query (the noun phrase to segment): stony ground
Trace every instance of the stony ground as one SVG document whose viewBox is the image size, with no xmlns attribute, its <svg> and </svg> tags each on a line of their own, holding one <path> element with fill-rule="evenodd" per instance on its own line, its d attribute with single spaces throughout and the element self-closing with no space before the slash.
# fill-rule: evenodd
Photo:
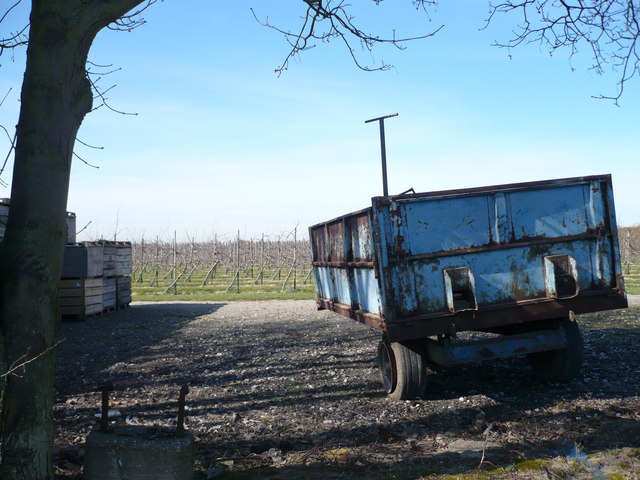
<svg viewBox="0 0 640 480">
<path fill-rule="evenodd" d="M 313 301 L 274 301 L 262 302 L 133 304 L 130 308 L 78 323 L 63 323 L 59 350 L 55 416 L 58 427 L 55 456 L 58 478 L 80 478 L 85 438 L 96 428 L 100 402 L 99 384 L 113 381 L 112 409 L 118 413 L 114 423 L 175 426 L 179 387 L 188 385 L 186 426 L 197 436 L 196 464 L 199 478 L 325 479 L 338 478 L 383 479 L 450 478 L 604 478 L 613 480 L 640 479 L 640 306 L 634 297 L 632 308 L 579 317 L 586 345 L 583 377 L 567 385 L 547 384 L 532 380 L 526 359 L 509 359 L 432 372 L 428 392 L 422 401 L 389 401 L 380 390 L 375 355 L 379 334 L 359 324 L 326 311 L 317 312 Z"/>
</svg>

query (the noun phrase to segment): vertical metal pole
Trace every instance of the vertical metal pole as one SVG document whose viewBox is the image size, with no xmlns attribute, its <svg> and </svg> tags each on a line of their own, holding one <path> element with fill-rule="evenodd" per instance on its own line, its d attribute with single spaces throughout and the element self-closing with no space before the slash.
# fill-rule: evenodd
<svg viewBox="0 0 640 480">
<path fill-rule="evenodd" d="M 383 196 L 388 196 L 387 166 L 386 161 L 386 148 L 385 139 L 384 120 L 383 118 L 379 120 L 380 131 L 381 153 L 382 168 L 383 190 Z"/>
<path fill-rule="evenodd" d="M 383 194 L 385 197 L 388 196 L 387 166 L 386 157 L 386 147 L 385 140 L 384 119 L 398 116 L 398 112 L 394 114 L 392 114 L 367 120 L 365 123 L 369 123 L 375 121 L 379 121 L 380 133 L 381 155 L 382 168 Z"/>
</svg>

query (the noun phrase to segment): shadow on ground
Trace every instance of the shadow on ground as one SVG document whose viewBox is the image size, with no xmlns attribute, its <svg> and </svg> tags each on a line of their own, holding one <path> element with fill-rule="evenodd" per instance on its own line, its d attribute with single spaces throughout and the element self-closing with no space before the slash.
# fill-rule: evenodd
<svg viewBox="0 0 640 480">
<path fill-rule="evenodd" d="M 416 478 L 430 474 L 467 472 L 481 465 L 505 467 L 529 459 L 569 458 L 587 473 L 596 466 L 580 463 L 583 454 L 600 454 L 616 448 L 640 448 L 640 378 L 636 352 L 640 333 L 639 308 L 584 318 L 585 360 L 582 377 L 566 385 L 532 381 L 526 360 L 511 359 L 459 367 L 431 375 L 426 399 L 408 402 L 391 402 L 379 390 L 374 352 L 379 336 L 362 326 L 326 312 L 314 312 L 312 302 L 293 302 L 284 309 L 271 302 L 246 302 L 246 307 L 221 304 L 177 304 L 143 305 L 62 327 L 56 388 L 59 441 L 80 445 L 95 423 L 93 416 L 99 403 L 98 385 L 108 379 L 115 383 L 114 405 L 121 413 L 120 422 L 174 425 L 179 385 L 189 384 L 187 427 L 198 437 L 197 467 L 212 474 L 223 468 L 228 478 Z"/>
</svg>

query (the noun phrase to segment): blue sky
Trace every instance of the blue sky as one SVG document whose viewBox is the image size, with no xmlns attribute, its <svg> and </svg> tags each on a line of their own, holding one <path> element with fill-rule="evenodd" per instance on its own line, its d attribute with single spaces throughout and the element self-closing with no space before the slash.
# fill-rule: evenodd
<svg viewBox="0 0 640 480">
<path fill-rule="evenodd" d="M 126 117 L 102 108 L 88 115 L 78 136 L 83 142 L 104 147 L 101 151 L 77 145 L 76 152 L 99 169 L 74 162 L 68 209 L 77 213 L 79 227 L 91 222 L 82 238 L 132 239 L 180 236 L 205 240 L 216 234 L 233 236 L 238 229 L 244 238 L 281 234 L 298 226 L 303 235 L 309 225 L 370 205 L 370 197 L 382 194 L 377 124 L 364 124 L 366 119 L 397 112 L 399 116 L 386 122 L 390 194 L 410 189 L 426 191 L 605 173 L 612 173 L 619 224 L 640 224 L 639 81 L 630 82 L 619 107 L 591 96 L 615 93 L 616 74 L 598 76 L 591 71 L 588 51 L 571 59 L 564 52 L 551 55 L 534 45 L 509 51 L 490 46 L 496 41 L 508 41 L 514 22 L 505 18 L 480 31 L 488 12 L 488 4 L 467 0 L 444 2 L 427 17 L 406 1 L 358 2 L 354 20 L 366 30 L 384 36 L 415 36 L 445 26 L 435 37 L 410 43 L 403 52 L 386 45 L 360 54 L 363 62 L 385 62 L 395 65 L 390 71 L 369 73 L 358 70 L 339 41 L 318 45 L 291 62 L 290 69 L 278 77 L 274 72 L 289 51 L 281 34 L 257 24 L 251 12 L 285 28 L 296 28 L 304 11 L 302 0 L 255 1 L 191 0 L 187 3 L 167 0 L 146 11 L 147 24 L 131 33 L 103 31 L 95 42 L 90 57 L 95 64 L 112 64 L 120 70 L 99 80 L 103 87 L 118 85 L 106 94 L 113 108 L 138 114 Z M 12 131 L 17 119 L 24 58 L 22 52 L 0 57 L 0 98 L 10 91 L 0 109 L 0 123 Z M 1 26 L 4 33 L 25 21 L 26 12 L 17 12 Z M 0 145 L 3 159 L 9 143 L 2 135 Z M 0 197 L 10 197 L 9 188 L 0 186 Z M 10 170 L 1 177 L 9 183 Z"/>
</svg>

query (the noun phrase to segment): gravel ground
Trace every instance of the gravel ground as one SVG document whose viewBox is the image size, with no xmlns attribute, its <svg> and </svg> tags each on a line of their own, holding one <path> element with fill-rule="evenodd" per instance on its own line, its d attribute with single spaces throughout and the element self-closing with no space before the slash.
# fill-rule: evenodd
<svg viewBox="0 0 640 480">
<path fill-rule="evenodd" d="M 640 337 L 640 297 L 630 297 L 632 308 L 578 317 L 585 341 L 585 360 L 582 377 L 569 384 L 547 384 L 532 380 L 526 359 L 508 359 L 431 372 L 427 397 L 414 401 L 391 401 L 380 390 L 375 355 L 379 333 L 330 312 L 316 311 L 314 301 L 282 301 L 210 303 L 135 303 L 129 308 L 79 322 L 63 323 L 58 358 L 55 417 L 58 425 L 55 458 L 59 478 L 80 478 L 85 438 L 95 427 L 100 403 L 99 385 L 109 380 L 115 384 L 111 405 L 120 414 L 113 423 L 174 426 L 180 385 L 189 385 L 186 426 L 197 438 L 196 467 L 200 478 L 312 478 L 415 479 L 447 473 L 458 474 L 498 468 L 502 478 L 640 478 L 640 367 L 637 354 Z"/>
</svg>

